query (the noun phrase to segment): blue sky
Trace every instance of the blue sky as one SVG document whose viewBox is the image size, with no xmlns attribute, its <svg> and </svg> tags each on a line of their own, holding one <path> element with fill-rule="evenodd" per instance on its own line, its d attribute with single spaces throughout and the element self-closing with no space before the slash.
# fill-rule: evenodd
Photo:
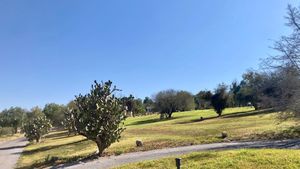
<svg viewBox="0 0 300 169">
<path fill-rule="evenodd" d="M 46 103 L 53 102 L 64 104 L 73 99 L 75 95 L 88 92 L 93 80 L 111 80 L 122 90 L 122 95 L 132 94 L 137 97 L 151 96 L 160 90 L 172 88 L 186 90 L 195 93 L 203 89 L 214 89 L 217 84 L 221 82 L 229 83 L 235 79 L 240 79 L 241 75 L 249 68 L 257 68 L 261 59 L 275 52 L 270 47 L 272 43 L 282 35 L 289 33 L 289 29 L 284 25 L 287 3 L 298 5 L 299 1 L 265 0 L 227 0 L 201 0 L 170 0 L 166 1 L 156 0 L 143 1 L 137 0 L 102 1 L 52 0 L 34 1 L 30 0 L 24 1 L 0 0 L 0 110 L 12 106 L 20 106 L 28 109 L 36 105 L 42 106 Z"/>
</svg>

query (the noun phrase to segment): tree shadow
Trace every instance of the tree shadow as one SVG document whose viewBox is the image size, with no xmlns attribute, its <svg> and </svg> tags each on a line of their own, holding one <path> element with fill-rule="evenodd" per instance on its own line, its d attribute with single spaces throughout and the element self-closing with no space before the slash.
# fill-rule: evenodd
<svg viewBox="0 0 300 169">
<path fill-rule="evenodd" d="M 68 132 L 66 131 L 60 130 L 56 131 L 60 133 L 49 134 L 43 137 L 46 138 L 50 138 L 54 139 L 63 138 L 67 136 Z M 60 131 L 62 132 L 59 132 Z"/>
<path fill-rule="evenodd" d="M 222 118 L 232 118 L 241 117 L 254 116 L 252 115 L 267 114 L 274 113 L 274 109 L 271 108 L 269 109 L 256 110 L 241 112 L 233 113 L 222 116 Z"/>
<path fill-rule="evenodd" d="M 244 117 L 256 115 L 261 114 L 265 114 L 274 113 L 274 110 L 272 109 L 265 109 L 261 110 L 251 110 L 240 112 L 232 113 L 230 114 L 226 114 L 221 116 L 215 116 L 203 118 L 195 119 L 189 121 L 179 122 L 175 124 L 186 124 L 200 122 L 213 119 L 224 118 L 231 118 Z"/>
<path fill-rule="evenodd" d="M 163 119 L 157 118 L 149 119 L 145 120 L 137 121 L 127 125 L 126 126 L 140 125 L 152 123 L 167 121 L 169 121 L 181 118 L 183 117 L 172 117 L 170 118 Z"/>
<path fill-rule="evenodd" d="M 4 147 L 0 148 L 0 150 L 8 150 L 12 149 L 23 148 L 27 146 L 25 145 L 21 145 L 23 146 L 16 146 Z"/>
<path fill-rule="evenodd" d="M 45 160 L 37 162 L 29 166 L 17 167 L 17 169 L 24 169 L 41 168 L 63 168 L 86 161 L 87 161 L 99 158 L 98 157 L 96 153 L 93 153 L 87 156 L 77 156 L 69 158 L 61 158 L 54 156 L 48 156 Z M 50 166 L 52 167 L 49 167 Z"/>
<path fill-rule="evenodd" d="M 50 146 L 41 147 L 36 149 L 30 150 L 26 150 L 22 152 L 22 154 L 27 155 L 33 154 L 38 152 L 45 151 L 57 148 L 64 146 L 66 146 L 74 144 L 81 143 L 87 141 L 88 141 L 88 139 L 84 139 L 79 141 L 63 144 Z"/>
</svg>

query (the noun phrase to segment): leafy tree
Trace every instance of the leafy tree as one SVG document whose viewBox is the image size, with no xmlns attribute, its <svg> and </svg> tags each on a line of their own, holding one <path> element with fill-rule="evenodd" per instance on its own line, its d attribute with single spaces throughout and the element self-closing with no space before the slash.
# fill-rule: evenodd
<svg viewBox="0 0 300 169">
<path fill-rule="evenodd" d="M 53 126 L 57 127 L 61 127 L 62 125 L 62 123 L 64 119 L 64 112 L 66 111 L 66 107 L 64 105 L 60 105 L 53 103 L 49 103 L 51 104 L 46 104 L 43 110 L 43 112 L 46 116 L 46 117 L 52 121 L 53 125 Z"/>
<path fill-rule="evenodd" d="M 95 81 L 95 85 L 92 85 L 91 90 L 89 94 L 83 95 L 79 94 L 74 101 L 77 107 L 78 107 L 78 111 L 74 111 L 75 124 L 77 132 L 85 137 L 90 140 L 94 141 L 97 145 L 99 153 L 99 156 L 102 155 L 103 151 L 113 143 L 121 138 L 121 134 L 125 129 L 123 125 L 125 118 L 125 109 L 120 99 L 116 98 L 114 93 L 119 90 L 115 87 L 116 86 L 112 87 L 112 82 L 108 81 L 100 84 Z"/>
<path fill-rule="evenodd" d="M 143 103 L 141 99 L 134 99 L 133 104 L 133 111 L 135 115 L 144 115 L 146 111 L 146 110 Z"/>
<path fill-rule="evenodd" d="M 152 112 L 154 108 L 154 104 L 153 100 L 148 97 L 145 97 L 143 101 L 144 106 L 147 112 Z"/>
<path fill-rule="evenodd" d="M 74 116 L 74 112 L 78 111 L 78 109 L 74 102 L 75 101 L 71 101 L 67 106 L 67 108 L 64 112 L 64 119 L 63 124 L 66 130 L 67 128 L 68 132 L 68 136 L 69 136 L 73 133 L 77 134 L 76 133 L 75 120 Z"/>
<path fill-rule="evenodd" d="M 211 99 L 212 95 L 211 91 L 205 90 L 206 91 L 201 91 L 197 93 L 194 97 L 195 102 L 196 106 L 196 109 L 205 109 L 210 108 L 211 104 Z"/>
<path fill-rule="evenodd" d="M 170 89 L 170 90 L 161 91 L 155 95 L 154 101 L 155 101 L 155 109 L 161 113 L 161 118 L 168 117 L 166 118 L 170 118 L 172 117 L 172 113 L 178 111 L 183 111 L 190 110 L 194 109 L 195 105 L 194 104 L 194 99 L 192 95 L 188 92 L 184 91 L 178 91 Z"/>
<path fill-rule="evenodd" d="M 126 112 L 129 112 L 130 114 L 130 116 L 134 116 L 134 111 L 133 113 L 134 109 L 134 96 L 130 95 L 128 96 L 130 97 L 125 97 L 121 98 L 121 100 L 125 106 L 126 108 Z"/>
<path fill-rule="evenodd" d="M 195 109 L 195 105 L 194 98 L 192 94 L 186 91 L 178 91 L 176 95 L 176 99 L 177 111 L 188 111 L 193 110 Z"/>
<path fill-rule="evenodd" d="M 226 107 L 228 96 L 227 92 L 226 89 L 227 91 L 227 86 L 223 84 L 220 84 L 217 89 L 216 89 L 214 94 L 211 99 L 212 106 L 213 106 L 215 110 L 219 117 L 220 115 L 221 117 L 221 115 L 223 111 Z"/>
<path fill-rule="evenodd" d="M 176 111 L 177 107 L 176 102 L 176 96 L 177 92 L 174 90 L 170 89 L 170 90 L 161 91 L 155 95 L 154 102 L 155 100 L 155 106 L 156 110 L 158 110 L 161 114 L 161 118 L 168 117 L 166 118 L 170 118 L 172 117 L 172 113 Z"/>
<path fill-rule="evenodd" d="M 0 126 L 5 127 L 12 127 L 14 129 L 14 133 L 17 133 L 18 131 L 18 127 L 19 129 L 22 125 L 23 120 L 26 112 L 27 111 L 19 107 L 11 107 L 11 108 L 3 110 L 0 116 Z"/>
<path fill-rule="evenodd" d="M 29 141 L 33 141 L 40 142 L 43 135 L 47 134 L 50 130 L 52 126 L 50 120 L 44 115 L 40 109 L 36 108 L 34 108 L 28 117 L 29 117 L 26 121 L 23 126 L 23 130 L 25 133 L 25 137 L 27 137 Z"/>
</svg>

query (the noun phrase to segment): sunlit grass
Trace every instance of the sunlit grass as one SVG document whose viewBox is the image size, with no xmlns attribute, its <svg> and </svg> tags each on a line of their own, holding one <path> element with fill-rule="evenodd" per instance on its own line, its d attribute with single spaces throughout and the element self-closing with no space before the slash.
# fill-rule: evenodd
<svg viewBox="0 0 300 169">
<path fill-rule="evenodd" d="M 125 121 L 126 129 L 122 135 L 120 142 L 115 143 L 106 150 L 105 154 L 120 154 L 129 152 L 140 151 L 170 147 L 182 146 L 196 144 L 219 142 L 224 141 L 219 136 L 222 131 L 226 131 L 229 135 L 229 139 L 233 140 L 248 139 L 253 138 L 253 135 L 270 131 L 275 132 L 279 132 L 296 124 L 297 120 L 290 120 L 280 123 L 276 118 L 276 113 L 264 112 L 256 112 L 250 107 L 245 107 L 241 108 L 234 108 L 226 109 L 223 117 L 217 118 L 216 113 L 212 110 L 202 110 L 174 113 L 173 118 L 168 120 L 159 120 L 159 115 L 153 115 L 130 118 Z M 95 153 L 97 149 L 96 145 L 91 141 L 86 140 L 81 136 L 75 136 L 67 137 L 66 132 L 53 132 L 42 141 L 42 143 L 29 145 L 25 150 L 20 159 L 18 165 L 19 168 L 43 167 L 56 163 L 56 164 L 79 159 Z M 135 142 L 138 138 L 144 142 L 144 147 L 136 147 Z M 207 118 L 200 122 L 200 117 Z"/>
<path fill-rule="evenodd" d="M 14 140 L 23 136 L 24 135 L 20 133 L 16 133 L 18 134 L 8 135 L 0 136 L 0 143 L 3 142 L 7 141 Z"/>
<path fill-rule="evenodd" d="M 257 150 L 253 149 L 243 149 L 241 150 L 217 151 L 213 151 L 201 152 L 193 153 L 181 156 L 182 160 L 181 161 L 183 169 L 247 169 L 300 169 L 300 150 L 290 150 L 268 149 L 261 149 Z M 132 164 L 128 164 L 115 169 L 172 169 L 176 168 L 175 161 L 175 157 L 170 157 L 157 160 L 147 161 Z"/>
</svg>

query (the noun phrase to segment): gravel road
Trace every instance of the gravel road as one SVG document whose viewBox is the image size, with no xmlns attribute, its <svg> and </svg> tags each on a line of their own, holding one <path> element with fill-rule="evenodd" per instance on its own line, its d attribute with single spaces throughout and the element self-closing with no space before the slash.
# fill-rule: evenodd
<svg viewBox="0 0 300 169">
<path fill-rule="evenodd" d="M 300 139 L 295 140 L 291 140 L 269 141 L 263 141 L 241 142 L 237 142 L 219 143 L 196 145 L 188 146 L 172 148 L 163 149 L 147 151 L 143 152 L 139 152 L 124 154 L 118 156 L 102 157 L 96 160 L 89 161 L 85 161 L 57 166 L 51 168 L 59 169 L 61 168 L 74 169 L 106 169 L 118 166 L 129 163 L 137 162 L 147 160 L 152 160 L 170 156 L 175 156 L 175 155 L 179 156 L 187 153 L 200 151 L 211 150 L 224 150 L 229 149 L 252 148 L 281 148 L 300 149 Z"/>
<path fill-rule="evenodd" d="M 0 168 L 3 169 L 13 169 L 15 166 L 20 155 L 27 143 L 27 140 L 24 138 L 20 138 L 15 140 L 14 140 L 0 143 Z"/>
</svg>

